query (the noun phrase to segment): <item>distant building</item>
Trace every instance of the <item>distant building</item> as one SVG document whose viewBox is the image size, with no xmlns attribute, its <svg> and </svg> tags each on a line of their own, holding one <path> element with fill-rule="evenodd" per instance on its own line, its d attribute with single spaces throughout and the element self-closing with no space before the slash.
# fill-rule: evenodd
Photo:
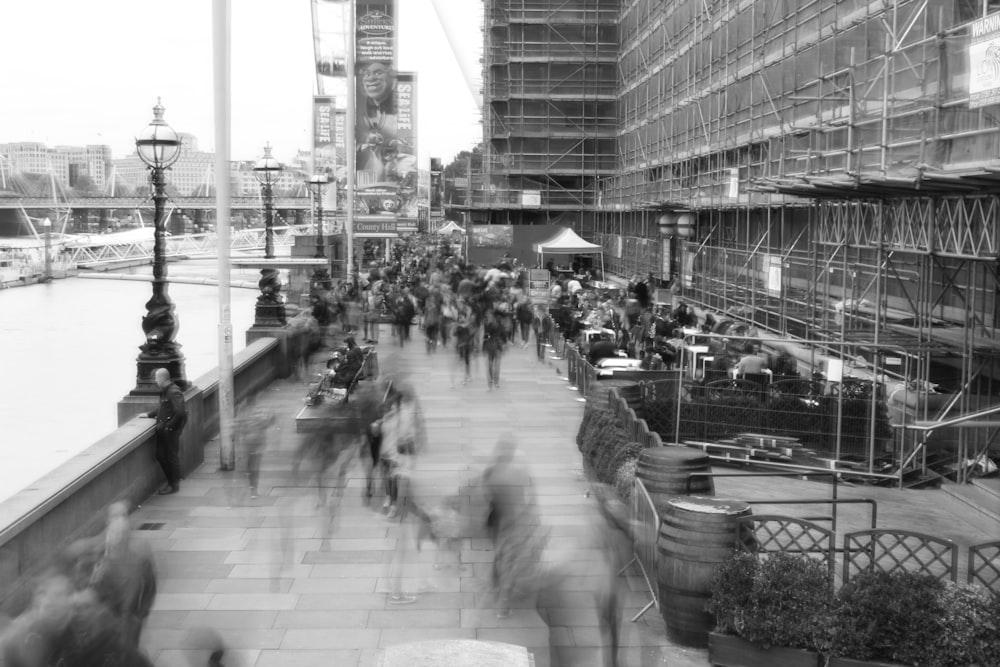
<svg viewBox="0 0 1000 667">
<path fill-rule="evenodd" d="M 182 143 L 180 156 L 167 173 L 167 183 L 182 195 L 191 195 L 202 189 L 214 187 L 215 154 L 198 150 L 197 137 L 188 133 L 178 133 Z M 133 154 L 113 161 L 117 178 L 133 188 L 148 186 L 148 170 L 137 154 Z"/>
<path fill-rule="evenodd" d="M 14 142 L 0 145 L 0 153 L 5 159 L 5 170 L 11 174 L 51 174 L 59 184 L 70 187 L 76 187 L 87 180 L 94 189 L 103 190 L 106 186 L 111 164 L 111 148 L 105 145 L 67 146 L 49 147 L 40 142 Z"/>
</svg>

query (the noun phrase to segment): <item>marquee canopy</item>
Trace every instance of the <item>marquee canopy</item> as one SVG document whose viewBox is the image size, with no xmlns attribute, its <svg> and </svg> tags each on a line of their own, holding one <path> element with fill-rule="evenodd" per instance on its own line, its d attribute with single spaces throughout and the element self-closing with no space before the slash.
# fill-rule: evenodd
<svg viewBox="0 0 1000 667">
<path fill-rule="evenodd" d="M 600 254 L 601 260 L 601 278 L 604 279 L 604 263 L 603 246 L 585 241 L 570 228 L 563 228 L 557 234 L 545 241 L 533 245 L 534 251 L 540 255 L 540 265 L 544 264 L 544 254 Z"/>
<path fill-rule="evenodd" d="M 563 228 L 554 236 L 543 242 L 534 244 L 534 252 L 542 254 L 591 254 L 604 253 L 601 245 L 591 243 L 586 241 L 569 228 Z"/>
<path fill-rule="evenodd" d="M 450 221 L 435 232 L 435 233 L 440 234 L 450 234 L 456 232 L 465 233 L 465 230 L 458 224 L 454 221 Z"/>
</svg>

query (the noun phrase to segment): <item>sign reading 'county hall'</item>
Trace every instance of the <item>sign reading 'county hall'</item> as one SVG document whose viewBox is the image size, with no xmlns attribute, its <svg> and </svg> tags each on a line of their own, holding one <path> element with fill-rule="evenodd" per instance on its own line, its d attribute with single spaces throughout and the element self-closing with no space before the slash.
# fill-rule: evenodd
<svg viewBox="0 0 1000 667">
<path fill-rule="evenodd" d="M 355 235 L 372 234 L 397 234 L 397 223 L 395 219 L 388 219 L 383 221 L 370 221 L 354 220 L 354 229 Z"/>
</svg>

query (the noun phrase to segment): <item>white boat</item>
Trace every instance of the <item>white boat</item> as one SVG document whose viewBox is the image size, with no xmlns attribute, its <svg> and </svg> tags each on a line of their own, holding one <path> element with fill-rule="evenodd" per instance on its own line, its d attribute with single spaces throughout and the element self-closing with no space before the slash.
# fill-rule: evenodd
<svg viewBox="0 0 1000 667">
<path fill-rule="evenodd" d="M 0 288 L 4 288 L 32 284 L 45 279 L 46 261 L 46 245 L 44 239 L 25 237 L 0 238 Z M 56 239 L 50 241 L 48 250 L 50 258 L 51 277 L 64 277 L 75 274 L 76 266 L 62 252 L 66 247 L 66 235 L 59 235 Z"/>
</svg>

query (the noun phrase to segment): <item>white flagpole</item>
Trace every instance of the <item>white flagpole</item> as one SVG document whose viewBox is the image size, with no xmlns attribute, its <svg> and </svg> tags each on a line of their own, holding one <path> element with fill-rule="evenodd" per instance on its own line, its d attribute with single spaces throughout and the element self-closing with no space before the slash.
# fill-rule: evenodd
<svg viewBox="0 0 1000 667">
<path fill-rule="evenodd" d="M 220 320 L 218 329 L 219 373 L 218 401 L 219 405 L 220 469 L 227 471 L 235 469 L 235 447 L 233 429 L 234 414 L 233 351 L 233 329 L 231 319 L 230 276 L 230 163 L 231 71 L 230 64 L 231 42 L 231 0 L 213 0 L 213 40 L 215 151 L 216 223 L 218 252 L 218 295 Z"/>
<path fill-rule="evenodd" d="M 345 229 L 346 255 L 346 274 L 349 284 L 353 284 L 354 274 L 354 202 L 356 183 L 355 125 L 356 121 L 355 40 L 355 3 L 351 0 L 348 13 L 346 66 L 347 86 L 347 104 L 345 122 L 345 147 L 347 166 L 347 188 Z"/>
</svg>

